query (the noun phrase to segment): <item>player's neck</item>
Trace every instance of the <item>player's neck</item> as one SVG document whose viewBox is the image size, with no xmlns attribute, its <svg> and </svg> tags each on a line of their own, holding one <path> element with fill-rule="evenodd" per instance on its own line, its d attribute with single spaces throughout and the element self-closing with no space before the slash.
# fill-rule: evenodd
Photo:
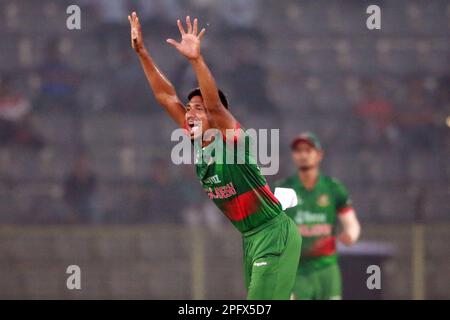
<svg viewBox="0 0 450 320">
<path fill-rule="evenodd" d="M 317 182 L 319 176 L 319 172 L 318 168 L 312 168 L 304 171 L 300 170 L 299 170 L 298 174 L 299 178 L 303 185 L 307 190 L 310 190 L 314 188 Z"/>
</svg>

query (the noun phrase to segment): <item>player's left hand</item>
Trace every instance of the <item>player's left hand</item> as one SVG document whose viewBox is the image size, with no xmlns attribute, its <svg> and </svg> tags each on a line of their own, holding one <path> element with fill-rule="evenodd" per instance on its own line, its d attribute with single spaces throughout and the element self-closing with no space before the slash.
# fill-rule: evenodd
<svg viewBox="0 0 450 320">
<path fill-rule="evenodd" d="M 198 21 L 196 17 L 192 25 L 189 15 L 186 18 L 187 33 L 184 28 L 181 21 L 177 19 L 177 24 L 182 38 L 180 42 L 178 42 L 173 39 L 167 39 L 166 42 L 172 45 L 184 56 L 190 60 L 194 60 L 200 57 L 200 45 L 201 39 L 206 31 L 204 27 L 198 34 Z"/>
</svg>

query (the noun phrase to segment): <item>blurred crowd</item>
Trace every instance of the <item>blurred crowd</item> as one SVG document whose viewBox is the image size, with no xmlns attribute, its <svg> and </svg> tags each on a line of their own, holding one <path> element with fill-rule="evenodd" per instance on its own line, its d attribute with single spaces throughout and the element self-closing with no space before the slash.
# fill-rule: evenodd
<svg viewBox="0 0 450 320">
<path fill-rule="evenodd" d="M 235 0 L 223 1 L 199 0 L 182 1 L 168 0 L 80 0 L 83 29 L 70 31 L 65 28 L 67 1 L 1 1 L 0 7 L 6 18 L 0 21 L 0 32 L 5 40 L 0 46 L 0 223 L 175 223 L 206 224 L 214 228 L 224 221 L 203 193 L 191 167 L 173 165 L 170 160 L 170 130 L 174 127 L 156 104 L 139 64 L 130 47 L 127 14 L 132 10 L 138 11 L 148 49 L 183 98 L 196 83 L 191 67 L 164 42 L 166 38 L 177 36 L 176 19 L 185 15 L 197 16 L 208 29 L 203 48 L 206 58 L 220 86 L 229 97 L 232 113 L 249 128 L 280 128 L 282 138 L 281 171 L 279 176 L 269 178 L 270 182 L 292 172 L 287 141 L 295 134 L 306 129 L 315 131 L 324 142 L 326 153 L 325 170 L 343 180 L 355 193 L 356 207 L 360 206 L 362 220 L 387 221 L 424 215 L 441 219 L 447 216 L 450 174 L 450 60 L 448 13 L 445 1 L 414 3 L 397 0 L 391 9 L 399 16 L 382 18 L 386 29 L 377 33 L 365 29 L 365 7 L 357 1 L 350 1 L 342 8 L 339 1 L 324 2 Z M 40 29 L 34 26 L 36 19 L 42 20 Z M 23 18 L 19 25 L 15 18 L 20 14 Z M 417 26 L 410 29 L 402 23 Z M 379 200 L 390 196 L 385 203 Z"/>
</svg>

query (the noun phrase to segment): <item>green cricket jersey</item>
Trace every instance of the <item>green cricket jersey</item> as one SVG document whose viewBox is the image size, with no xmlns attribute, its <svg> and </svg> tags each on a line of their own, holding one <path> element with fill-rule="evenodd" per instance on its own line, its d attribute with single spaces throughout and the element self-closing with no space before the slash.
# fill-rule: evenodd
<svg viewBox="0 0 450 320">
<path fill-rule="evenodd" d="M 250 147 L 250 136 L 242 130 L 238 130 L 236 135 L 230 139 L 217 135 L 209 145 L 203 148 L 196 147 L 196 173 L 205 191 L 218 207 L 241 233 L 245 233 L 267 222 L 283 212 L 280 204 L 271 191 L 255 160 Z"/>
<path fill-rule="evenodd" d="M 317 182 L 312 190 L 307 190 L 302 184 L 297 174 L 276 184 L 280 187 L 291 188 L 295 190 L 298 198 L 298 205 L 285 210 L 286 214 L 292 218 L 296 223 L 303 238 L 302 247 L 300 268 L 306 271 L 313 269 L 318 269 L 337 262 L 336 247 L 336 239 L 337 215 L 349 212 L 352 208 L 348 192 L 344 185 L 336 179 L 320 174 Z"/>
</svg>

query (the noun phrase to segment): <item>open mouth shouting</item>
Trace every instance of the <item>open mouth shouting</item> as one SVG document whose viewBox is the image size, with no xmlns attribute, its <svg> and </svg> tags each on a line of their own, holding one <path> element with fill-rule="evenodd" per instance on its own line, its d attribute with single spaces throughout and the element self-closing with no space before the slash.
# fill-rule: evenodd
<svg viewBox="0 0 450 320">
<path fill-rule="evenodd" d="M 201 122 L 198 118 L 192 117 L 187 119 L 187 130 L 188 130 L 191 137 L 198 137 L 199 134 L 201 134 Z"/>
</svg>

